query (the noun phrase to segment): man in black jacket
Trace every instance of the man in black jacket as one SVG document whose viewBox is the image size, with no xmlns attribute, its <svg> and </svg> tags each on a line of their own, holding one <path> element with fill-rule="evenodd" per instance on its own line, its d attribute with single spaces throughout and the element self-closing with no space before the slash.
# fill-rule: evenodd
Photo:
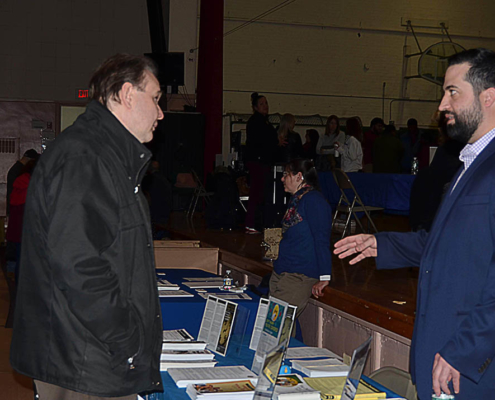
<svg viewBox="0 0 495 400">
<path fill-rule="evenodd" d="M 159 370 L 162 336 L 162 323 L 156 284 L 152 238 L 146 201 L 140 190 L 140 183 L 151 155 L 142 143 L 151 141 L 154 130 L 163 114 L 158 104 L 161 93 L 154 65 L 147 58 L 117 54 L 104 62 L 90 80 L 90 90 L 93 101 L 71 127 L 65 130 L 43 154 L 31 180 L 25 210 L 20 275 L 11 351 L 11 363 L 14 369 L 33 378 L 41 400 L 114 398 L 135 400 L 138 392 L 161 390 L 162 386 Z"/>
</svg>

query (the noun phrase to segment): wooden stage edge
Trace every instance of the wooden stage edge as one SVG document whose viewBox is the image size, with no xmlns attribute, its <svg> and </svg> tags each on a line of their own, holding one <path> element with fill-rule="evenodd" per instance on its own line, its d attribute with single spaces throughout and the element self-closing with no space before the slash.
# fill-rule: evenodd
<svg viewBox="0 0 495 400">
<path fill-rule="evenodd" d="M 408 339 L 412 338 L 416 300 L 417 268 L 411 268 L 398 270 L 376 271 L 374 260 L 365 260 L 353 266 L 335 256 L 332 261 L 332 282 L 326 289 L 323 297 L 310 300 L 313 304 L 325 308 L 331 307 Z M 261 278 L 272 271 L 271 263 L 262 260 L 263 252 L 261 245 L 262 234 L 248 235 L 242 230 L 211 230 L 206 228 L 204 219 L 199 215 L 188 221 L 183 212 L 174 212 L 167 227 L 173 239 L 199 240 L 204 247 L 219 247 L 219 262 L 234 266 L 250 275 L 254 275 Z M 389 217 L 385 216 L 383 220 L 376 218 L 375 223 L 390 224 Z"/>
</svg>

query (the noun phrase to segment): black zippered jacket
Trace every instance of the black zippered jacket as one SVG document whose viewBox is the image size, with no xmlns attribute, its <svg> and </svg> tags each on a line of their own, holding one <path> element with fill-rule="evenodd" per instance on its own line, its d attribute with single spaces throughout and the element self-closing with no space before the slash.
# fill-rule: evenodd
<svg viewBox="0 0 495 400">
<path fill-rule="evenodd" d="M 30 377 L 75 391 L 103 397 L 115 397 L 162 389 L 159 367 L 163 327 L 157 291 L 152 239 L 146 201 L 140 190 L 140 184 L 150 157 L 150 152 L 100 103 L 92 101 L 84 113 L 49 146 L 40 159 L 29 186 L 24 219 L 20 272 L 10 357 L 13 369 Z"/>
</svg>

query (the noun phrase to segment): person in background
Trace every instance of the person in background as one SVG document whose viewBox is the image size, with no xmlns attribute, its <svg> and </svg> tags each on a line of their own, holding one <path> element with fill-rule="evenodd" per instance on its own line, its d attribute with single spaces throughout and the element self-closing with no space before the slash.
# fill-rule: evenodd
<svg viewBox="0 0 495 400">
<path fill-rule="evenodd" d="M 24 211 L 29 183 L 38 159 L 32 158 L 24 165 L 20 172 L 19 176 L 15 179 L 10 197 L 10 208 L 9 223 L 7 228 L 6 237 L 7 242 L 15 246 L 15 284 L 18 285 L 19 275 L 19 269 L 21 249 L 21 244 L 23 221 Z"/>
<path fill-rule="evenodd" d="M 316 148 L 320 137 L 318 131 L 315 129 L 306 129 L 305 142 L 303 146 L 303 158 L 310 159 L 315 161 L 317 154 Z"/>
<path fill-rule="evenodd" d="M 464 144 L 447 136 L 445 115 L 442 112 L 436 118 L 439 128 L 439 135 L 438 146 L 430 166 L 419 171 L 415 179 L 411 188 L 409 220 L 412 231 L 418 231 L 423 229 L 428 232 L 431 228 L 435 216 L 443 198 L 447 191 L 451 181 L 462 164 L 459 156 Z"/>
<path fill-rule="evenodd" d="M 42 155 L 30 180 L 24 215 L 20 270 L 10 354 L 11 365 L 18 372 L 33 378 L 39 400 L 117 398 L 121 400 L 136 400 L 137 393 L 161 391 L 160 358 L 163 335 L 160 304 L 157 291 L 153 243 L 146 200 L 140 186 L 152 153 L 142 144 L 152 140 L 154 130 L 163 116 L 159 103 L 161 92 L 155 65 L 147 57 L 118 54 L 109 58 L 98 67 L 89 83 L 91 101 L 82 115 L 53 141 Z"/>
<path fill-rule="evenodd" d="M 278 162 L 287 163 L 293 159 L 302 157 L 303 149 L 300 135 L 294 131 L 294 129 L 296 122 L 294 115 L 288 113 L 283 115 L 277 132 L 278 136 L 278 146 L 276 160 Z"/>
<path fill-rule="evenodd" d="M 275 156 L 277 152 L 278 142 L 277 133 L 274 127 L 270 123 L 268 119 L 269 107 L 266 97 L 254 92 L 251 96 L 251 103 L 253 111 L 253 115 L 248 120 L 246 131 L 246 157 L 247 167 L 249 172 L 250 186 L 249 200 L 245 222 L 245 229 L 248 234 L 259 233 L 256 224 L 256 218 L 264 201 L 264 192 L 265 182 L 270 172 L 270 166 L 275 163 Z"/>
<path fill-rule="evenodd" d="M 338 143 L 344 141 L 345 133 L 340 130 L 340 123 L 339 118 L 335 115 L 330 115 L 327 120 L 324 135 L 320 137 L 317 146 L 317 154 L 319 155 L 317 161 L 317 169 L 320 171 L 330 171 L 336 165 L 335 154 L 335 147 L 338 147 Z"/>
<path fill-rule="evenodd" d="M 361 142 L 363 138 L 362 125 L 361 121 L 358 116 L 346 119 L 346 133 L 344 142 L 339 144 L 338 150 L 342 158 L 341 168 L 345 173 L 362 171 L 363 154 Z"/>
<path fill-rule="evenodd" d="M 319 190 L 318 176 L 313 161 L 302 159 L 295 159 L 287 164 L 282 180 L 286 192 L 292 194 L 282 224 L 283 237 L 280 243 L 278 260 L 274 261 L 274 266 L 269 285 L 271 295 L 297 307 L 296 319 L 301 314 L 306 306 L 311 294 L 318 298 L 323 295 L 323 290 L 330 282 L 332 264 L 330 248 L 330 235 L 332 219 L 332 211 L 330 206 Z"/>
<path fill-rule="evenodd" d="M 385 127 L 383 119 L 377 117 L 373 118 L 370 124 L 370 130 L 364 133 L 364 139 L 362 143 L 363 147 L 363 172 L 373 172 L 373 150 L 374 142 L 383 131 Z"/>
<path fill-rule="evenodd" d="M 345 136 L 344 132 L 340 130 L 340 123 L 339 119 L 336 115 L 332 115 L 328 117 L 325 128 L 325 133 L 318 142 L 317 147 L 317 154 L 333 154 L 334 150 L 334 142 L 343 142 Z"/>
<path fill-rule="evenodd" d="M 336 243 L 334 252 L 341 258 L 352 256 L 348 264 L 355 264 L 367 257 L 375 257 L 377 269 L 386 269 L 419 267 L 416 312 L 410 354 L 412 380 L 416 385 L 419 399 L 431 399 L 433 391 L 436 396 L 455 393 L 455 400 L 492 399 L 495 379 L 495 368 L 491 365 L 495 352 L 495 243 L 493 239 L 495 226 L 495 52 L 487 49 L 472 49 L 455 54 L 449 59 L 443 87 L 444 93 L 439 109 L 446 117 L 447 133 L 451 139 L 466 143 L 460 154 L 463 164 L 452 179 L 429 232 L 384 232 L 373 235 L 364 234 L 348 237 Z"/>
<path fill-rule="evenodd" d="M 143 179 L 142 184 L 142 188 L 149 205 L 150 215 L 152 225 L 153 237 L 156 240 L 160 240 L 167 236 L 166 226 L 168 222 L 172 208 L 172 185 L 164 175 L 160 171 L 160 165 L 158 161 L 152 160 L 148 167 L 147 173 Z"/>
<path fill-rule="evenodd" d="M 33 149 L 28 149 L 23 155 L 20 160 L 16 161 L 16 162 L 9 170 L 7 174 L 7 193 L 6 202 L 7 208 L 6 212 L 8 217 L 9 214 L 10 198 L 13 188 L 13 184 L 19 175 L 24 166 L 31 160 L 37 160 L 40 154 Z"/>
<path fill-rule="evenodd" d="M 429 146 L 427 141 L 424 137 L 423 132 L 418 127 L 417 119 L 411 118 L 407 121 L 407 130 L 399 136 L 404 148 L 404 154 L 401 160 L 402 173 L 410 174 L 412 163 L 414 157 L 418 157 L 418 166 L 419 170 L 427 167 L 429 163 Z"/>
<path fill-rule="evenodd" d="M 396 130 L 394 125 L 387 125 L 383 133 L 378 136 L 374 142 L 373 149 L 373 173 L 394 173 L 399 174 L 401 171 L 401 166 L 400 162 L 404 150 L 401 141 L 396 136 Z"/>
</svg>

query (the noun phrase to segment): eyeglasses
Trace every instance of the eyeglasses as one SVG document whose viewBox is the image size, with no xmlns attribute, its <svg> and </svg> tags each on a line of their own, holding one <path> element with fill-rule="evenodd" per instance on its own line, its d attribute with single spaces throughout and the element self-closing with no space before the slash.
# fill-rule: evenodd
<svg viewBox="0 0 495 400">
<path fill-rule="evenodd" d="M 286 171 L 283 172 L 283 177 L 288 177 L 286 176 L 290 175 L 290 172 Z"/>
</svg>

